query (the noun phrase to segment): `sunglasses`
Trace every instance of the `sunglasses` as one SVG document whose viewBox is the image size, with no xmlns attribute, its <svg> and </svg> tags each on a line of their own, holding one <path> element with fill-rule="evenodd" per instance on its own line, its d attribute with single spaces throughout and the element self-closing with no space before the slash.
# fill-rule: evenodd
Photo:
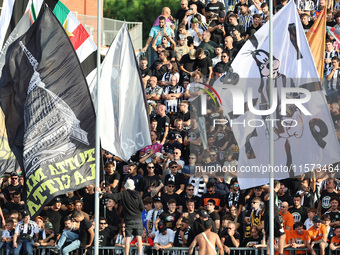
<svg viewBox="0 0 340 255">
<path fill-rule="evenodd" d="M 171 167 L 172 169 L 177 168 L 177 166 L 173 166 Z"/>
<path fill-rule="evenodd" d="M 170 188 L 174 188 L 174 186 L 172 185 L 167 186 Z"/>
<path fill-rule="evenodd" d="M 154 169 L 156 167 L 147 167 L 150 169 Z"/>
<path fill-rule="evenodd" d="M 223 56 L 223 55 L 220 57 L 225 58 L 228 56 Z"/>
<path fill-rule="evenodd" d="M 102 225 L 107 223 L 106 222 L 101 222 L 98 224 Z"/>
<path fill-rule="evenodd" d="M 231 230 L 231 228 L 229 227 L 225 228 L 228 230 Z"/>
<path fill-rule="evenodd" d="M 194 191 L 194 189 L 187 189 L 187 191 Z"/>
<path fill-rule="evenodd" d="M 176 154 L 180 154 L 177 152 L 173 153 Z"/>
<path fill-rule="evenodd" d="M 12 180 L 18 180 L 18 177 L 11 177 Z"/>
</svg>

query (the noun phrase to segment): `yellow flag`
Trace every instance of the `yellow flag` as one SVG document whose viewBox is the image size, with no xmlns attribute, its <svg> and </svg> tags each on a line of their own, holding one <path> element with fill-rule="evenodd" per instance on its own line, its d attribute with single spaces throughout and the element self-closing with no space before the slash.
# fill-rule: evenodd
<svg viewBox="0 0 340 255">
<path fill-rule="evenodd" d="M 307 33 L 306 35 L 314 60 L 320 79 L 322 82 L 324 67 L 324 61 L 325 45 L 326 23 L 326 8 L 324 8 L 320 14 L 320 15 L 313 25 Z"/>
</svg>

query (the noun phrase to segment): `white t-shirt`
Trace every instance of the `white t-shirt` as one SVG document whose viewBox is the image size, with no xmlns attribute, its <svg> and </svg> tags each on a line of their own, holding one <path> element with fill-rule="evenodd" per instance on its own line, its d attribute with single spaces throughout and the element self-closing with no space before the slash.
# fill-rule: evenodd
<svg viewBox="0 0 340 255">
<path fill-rule="evenodd" d="M 310 218 L 307 218 L 304 223 L 305 227 L 306 225 L 306 230 L 310 230 L 308 229 L 311 228 L 313 225 L 313 221 L 310 220 Z"/>
<path fill-rule="evenodd" d="M 170 243 L 171 241 L 173 244 L 175 235 L 174 231 L 168 228 L 166 231 L 166 234 L 164 235 L 158 231 L 156 231 L 154 241 L 154 243 L 158 243 L 160 245 L 166 245 Z"/>
</svg>

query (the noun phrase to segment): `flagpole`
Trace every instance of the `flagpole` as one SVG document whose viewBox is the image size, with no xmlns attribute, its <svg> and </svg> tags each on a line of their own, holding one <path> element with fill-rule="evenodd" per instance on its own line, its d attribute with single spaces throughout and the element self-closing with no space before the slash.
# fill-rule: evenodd
<svg viewBox="0 0 340 255">
<path fill-rule="evenodd" d="M 274 163 L 274 132 L 272 127 L 270 127 L 269 138 L 269 163 L 272 168 L 270 168 L 270 189 L 269 212 L 269 233 L 270 237 L 269 240 L 270 254 L 273 255 L 274 253 L 274 208 L 275 204 L 274 199 L 275 201 L 274 194 L 274 173 L 273 169 Z M 273 44 L 273 0 L 269 0 L 269 64 L 270 68 L 269 83 L 269 88 L 270 96 L 269 101 L 271 107 L 273 100 Z M 273 113 L 270 115 L 270 119 L 274 119 Z"/>
<path fill-rule="evenodd" d="M 97 87 L 97 94 L 96 98 L 97 98 L 96 104 L 97 108 L 96 121 L 96 127 L 95 160 L 95 187 L 100 187 L 100 161 L 101 163 L 100 157 L 101 155 L 99 129 L 100 131 L 100 114 L 99 107 L 100 97 L 99 99 L 100 93 L 100 64 L 101 64 L 100 60 L 101 38 L 101 0 L 98 0 L 97 3 L 97 83 L 96 81 Z M 95 226 L 94 249 L 94 254 L 99 254 L 99 216 L 100 210 L 99 206 L 100 202 L 100 194 L 96 189 L 95 194 Z"/>
</svg>

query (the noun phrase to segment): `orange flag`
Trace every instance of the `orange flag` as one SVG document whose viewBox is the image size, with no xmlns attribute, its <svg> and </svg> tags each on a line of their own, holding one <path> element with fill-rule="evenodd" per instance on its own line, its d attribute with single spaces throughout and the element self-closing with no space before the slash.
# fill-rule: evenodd
<svg viewBox="0 0 340 255">
<path fill-rule="evenodd" d="M 326 24 L 326 8 L 324 8 L 315 22 L 306 35 L 314 60 L 317 69 L 321 82 L 322 82 L 324 67 L 324 60 L 325 46 Z"/>
</svg>

